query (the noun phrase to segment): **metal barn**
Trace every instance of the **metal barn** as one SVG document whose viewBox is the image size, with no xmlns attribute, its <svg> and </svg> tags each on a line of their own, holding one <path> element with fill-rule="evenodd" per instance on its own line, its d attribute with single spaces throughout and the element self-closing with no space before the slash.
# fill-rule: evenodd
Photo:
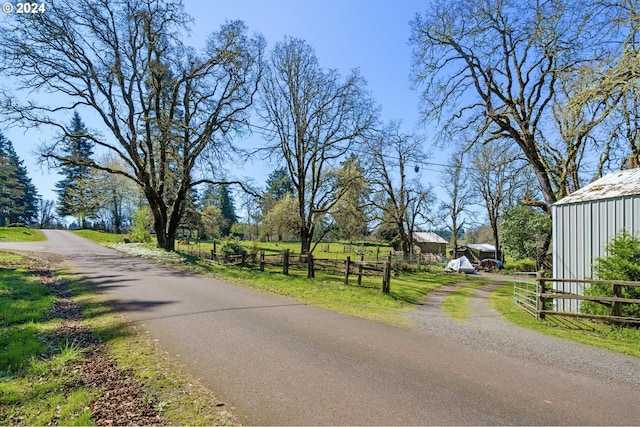
<svg viewBox="0 0 640 427">
<path fill-rule="evenodd" d="M 552 208 L 553 240 L 553 277 L 565 279 L 588 279 L 594 277 L 594 267 L 597 262 L 597 258 L 606 256 L 606 247 L 612 238 L 625 228 L 630 234 L 640 235 L 640 169 L 631 169 L 624 171 L 608 174 L 557 202 Z M 579 306 L 576 301 L 556 300 L 556 309 L 560 311 L 579 311 Z M 567 283 L 556 283 L 556 289 L 582 294 L 584 285 Z"/>
</svg>

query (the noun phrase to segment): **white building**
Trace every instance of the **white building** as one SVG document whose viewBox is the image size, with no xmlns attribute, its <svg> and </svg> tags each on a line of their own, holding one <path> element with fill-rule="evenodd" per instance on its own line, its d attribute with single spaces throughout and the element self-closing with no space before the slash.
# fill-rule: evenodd
<svg viewBox="0 0 640 427">
<path fill-rule="evenodd" d="M 594 277 L 594 267 L 597 262 L 597 258 L 606 256 L 606 248 L 612 238 L 625 229 L 631 234 L 640 235 L 640 169 L 631 169 L 624 171 L 608 174 L 557 202 L 552 208 L 553 228 L 553 277 L 565 279 L 588 279 Z M 575 311 L 579 308 L 575 301 L 557 300 L 557 309 L 561 311 Z M 564 283 L 564 291 L 582 294 L 584 285 Z M 558 283 L 557 288 L 561 289 L 562 284 Z"/>
</svg>

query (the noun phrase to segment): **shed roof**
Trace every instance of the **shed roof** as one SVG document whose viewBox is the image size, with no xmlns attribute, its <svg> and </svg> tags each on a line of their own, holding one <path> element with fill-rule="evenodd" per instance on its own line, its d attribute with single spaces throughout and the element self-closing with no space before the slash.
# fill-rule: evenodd
<svg viewBox="0 0 640 427">
<path fill-rule="evenodd" d="M 447 244 L 448 242 L 444 239 L 436 234 L 432 232 L 414 232 L 413 236 L 416 242 L 421 243 L 434 243 Z"/>
<path fill-rule="evenodd" d="M 640 168 L 637 168 L 608 174 L 578 190 L 557 202 L 556 205 L 562 205 L 597 200 L 608 199 L 627 196 L 640 195 Z"/>
<path fill-rule="evenodd" d="M 484 244 L 466 244 L 462 245 L 465 246 L 471 249 L 483 252 L 495 252 L 495 246 L 490 244 L 482 243 Z"/>
</svg>

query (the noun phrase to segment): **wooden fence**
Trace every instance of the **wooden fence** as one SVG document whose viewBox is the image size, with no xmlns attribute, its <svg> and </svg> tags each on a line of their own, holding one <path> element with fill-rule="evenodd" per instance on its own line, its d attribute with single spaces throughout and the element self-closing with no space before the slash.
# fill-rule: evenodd
<svg viewBox="0 0 640 427">
<path fill-rule="evenodd" d="M 391 269 L 390 255 L 385 261 L 366 261 L 362 254 L 359 261 L 352 261 L 349 255 L 345 260 L 326 258 L 317 258 L 312 255 L 291 254 L 288 249 L 276 254 L 266 254 L 264 250 L 260 250 L 258 254 L 249 254 L 245 252 L 239 255 L 232 255 L 215 252 L 216 245 L 210 252 L 210 256 L 203 257 L 218 263 L 246 266 L 257 266 L 261 272 L 268 266 L 281 268 L 282 274 L 288 275 L 290 269 L 307 270 L 307 278 L 314 278 L 316 270 L 339 272 L 344 272 L 344 284 L 349 286 L 349 276 L 357 275 L 357 285 L 362 287 L 362 277 L 373 276 L 381 276 L 381 291 L 388 294 L 390 291 Z M 200 251 L 188 247 L 188 253 L 195 256 L 202 257 Z"/>
<path fill-rule="evenodd" d="M 345 285 L 349 285 L 349 277 L 352 275 L 357 275 L 357 280 L 358 286 L 362 286 L 362 276 L 382 276 L 382 292 L 388 294 L 390 291 L 391 269 L 391 264 L 388 260 L 383 262 L 365 261 L 362 255 L 359 261 L 352 261 L 350 256 L 347 256 L 345 262 L 345 277 L 344 281 Z"/>
<path fill-rule="evenodd" d="M 600 320 L 612 323 L 635 324 L 640 324 L 640 318 L 623 316 L 622 311 L 623 306 L 631 304 L 640 304 L 640 299 L 626 298 L 622 297 L 622 290 L 626 287 L 640 287 L 640 282 L 601 280 L 545 278 L 537 274 L 535 280 L 536 284 L 535 299 L 535 314 L 537 318 L 544 319 L 546 315 L 567 316 Z M 577 309 L 570 311 L 564 311 L 557 309 L 558 301 L 568 301 L 575 301 L 576 308 L 582 301 L 591 301 L 609 308 L 610 314 L 602 315 L 583 313 Z M 586 295 L 576 291 L 578 284 L 581 290 L 593 284 L 611 286 L 613 296 L 598 296 Z M 521 285 L 515 286 L 517 281 L 514 281 L 514 290 L 522 287 Z M 566 288 L 573 289 L 573 291 L 567 291 Z M 572 286 L 564 286 L 566 284 Z"/>
</svg>

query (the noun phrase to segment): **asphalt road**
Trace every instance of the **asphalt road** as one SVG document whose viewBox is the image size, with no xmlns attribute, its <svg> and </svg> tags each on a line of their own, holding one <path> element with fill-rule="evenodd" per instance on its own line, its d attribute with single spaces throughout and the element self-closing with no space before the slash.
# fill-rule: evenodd
<svg viewBox="0 0 640 427">
<path fill-rule="evenodd" d="M 624 381 L 612 381 L 579 369 L 569 371 L 543 361 L 480 348 L 417 330 L 403 329 L 347 316 L 207 278 L 194 276 L 121 254 L 62 231 L 45 231 L 49 241 L 24 244 L 4 244 L 0 246 L 58 253 L 68 259 L 81 278 L 113 301 L 114 307 L 150 334 L 220 398 L 233 406 L 244 424 L 283 425 L 640 425 L 640 391 L 638 386 Z"/>
</svg>

